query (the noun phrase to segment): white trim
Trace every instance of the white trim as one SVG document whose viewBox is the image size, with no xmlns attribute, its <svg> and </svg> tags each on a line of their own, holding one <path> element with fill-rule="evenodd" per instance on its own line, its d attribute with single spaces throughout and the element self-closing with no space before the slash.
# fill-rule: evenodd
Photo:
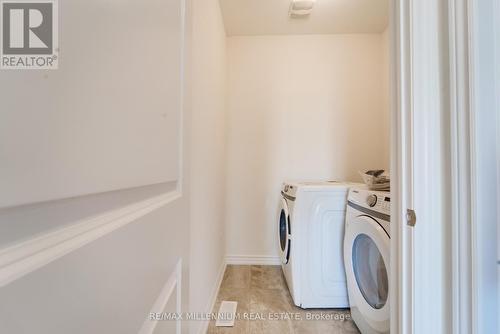
<svg viewBox="0 0 500 334">
<path fill-rule="evenodd" d="M 266 256 L 238 255 L 226 255 L 226 263 L 230 265 L 281 265 L 281 260 L 279 256 Z"/>
<path fill-rule="evenodd" d="M 181 293 L 182 271 L 182 258 L 177 264 L 174 271 L 169 278 L 163 287 L 158 297 L 154 303 L 143 324 L 138 334 L 152 334 L 157 326 L 158 322 L 150 318 L 150 314 L 154 313 L 156 314 L 165 312 L 165 308 L 168 302 L 171 298 L 174 291 L 176 291 L 176 313 L 181 315 Z M 180 319 L 176 319 L 176 334 L 181 334 L 181 323 Z"/>
<path fill-rule="evenodd" d="M 123 207 L 106 213 L 99 216 L 83 220 L 71 225 L 19 243 L 0 250 L 0 288 L 23 276 L 44 266 L 55 260 L 124 226 L 180 198 L 182 193 L 175 191 Z"/>
<path fill-rule="evenodd" d="M 470 34 L 469 7 L 468 0 L 449 0 L 449 23 L 450 93 L 450 114 L 451 174 L 451 195 L 452 203 L 451 207 L 452 235 L 452 330 L 453 334 L 472 333 L 472 325 L 475 320 L 472 291 L 472 226 L 471 222 L 473 209 L 470 194 L 474 187 L 472 177 L 472 171 L 471 130 L 470 118 L 471 106 L 470 99 L 471 95 L 470 78 Z"/>
<path fill-rule="evenodd" d="M 214 308 L 222 282 L 227 265 L 227 264 L 224 260 L 221 264 L 218 275 L 217 279 L 212 289 L 211 295 L 208 301 L 205 313 L 210 313 L 214 312 Z M 200 328 L 198 332 L 199 334 L 203 334 L 207 332 L 210 321 L 203 321 L 203 323 Z"/>
<path fill-rule="evenodd" d="M 495 44 L 495 59 L 497 59 L 495 66 L 495 91 L 500 91 L 500 2 L 495 2 L 494 18 L 496 35 Z M 497 113 L 496 112 L 497 117 L 496 121 L 497 127 L 496 145 L 497 151 L 497 172 L 497 199 L 500 199 L 500 155 L 497 150 L 500 150 L 500 94 L 497 94 L 496 104 L 495 105 Z M 497 255 L 498 271 L 497 282 L 498 294 L 497 303 L 499 319 L 500 319 L 500 246 L 497 246 Z M 497 208 L 497 245 L 500 245 L 500 204 Z M 500 332 L 500 322 L 499 320 L 498 329 Z"/>
<path fill-rule="evenodd" d="M 412 189 L 412 167 L 411 163 L 413 158 L 412 145 L 412 121 L 413 89 L 412 56 L 413 52 L 412 13 L 413 1 L 392 0 L 392 56 L 394 57 L 392 79 L 392 98 L 391 169 L 392 178 L 391 193 L 392 202 L 391 209 L 391 282 L 390 286 L 391 306 L 391 333 L 413 334 L 414 297 L 413 292 L 413 239 L 412 230 L 405 223 L 406 208 L 413 208 Z"/>
</svg>

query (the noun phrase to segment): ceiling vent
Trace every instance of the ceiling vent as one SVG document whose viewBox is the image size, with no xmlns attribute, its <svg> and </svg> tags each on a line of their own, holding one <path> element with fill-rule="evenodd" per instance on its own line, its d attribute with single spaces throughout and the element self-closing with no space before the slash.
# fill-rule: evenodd
<svg viewBox="0 0 500 334">
<path fill-rule="evenodd" d="M 290 6 L 289 12 L 289 16 L 292 18 L 300 18 L 307 17 L 311 12 L 316 0 L 292 0 Z"/>
</svg>

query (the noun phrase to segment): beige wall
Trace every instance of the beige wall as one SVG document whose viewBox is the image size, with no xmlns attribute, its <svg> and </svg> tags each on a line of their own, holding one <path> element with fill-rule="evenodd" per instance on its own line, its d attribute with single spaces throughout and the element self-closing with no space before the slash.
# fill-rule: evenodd
<svg viewBox="0 0 500 334">
<path fill-rule="evenodd" d="M 384 159 L 387 163 L 387 170 L 391 169 L 390 168 L 390 140 L 391 132 L 390 134 L 391 111 L 391 61 L 390 38 L 390 31 L 388 26 L 385 31 L 381 34 L 382 40 L 382 57 L 383 95 L 383 120 L 386 125 L 385 127 L 386 131 L 383 132 L 384 138 L 384 145 L 383 149 Z"/>
<path fill-rule="evenodd" d="M 319 35 L 232 37 L 227 39 L 228 65 L 228 142 L 226 236 L 227 254 L 232 255 L 261 256 L 277 255 L 275 219 L 281 182 L 288 179 L 314 179 L 359 180 L 358 171 L 368 169 L 388 167 L 388 138 L 389 126 L 386 115 L 387 107 L 383 44 L 382 34 L 367 35 Z"/>
<path fill-rule="evenodd" d="M 210 312 L 210 302 L 215 290 L 225 253 L 224 232 L 224 221 L 226 154 L 226 115 L 225 111 L 226 47 L 226 38 L 218 1 L 214 0 L 193 1 L 193 36 L 192 113 L 191 162 L 191 197 L 190 282 L 190 311 L 195 312 Z M 191 333 L 197 333 L 203 324 L 199 320 L 193 323 Z"/>
</svg>

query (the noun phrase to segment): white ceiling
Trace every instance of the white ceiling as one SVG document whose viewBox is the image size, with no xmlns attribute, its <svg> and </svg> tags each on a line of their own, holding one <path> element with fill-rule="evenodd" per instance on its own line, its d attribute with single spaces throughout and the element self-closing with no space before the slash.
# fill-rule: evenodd
<svg viewBox="0 0 500 334">
<path fill-rule="evenodd" d="M 311 34 L 363 33 L 378 33 L 383 32 L 387 25 L 389 16 L 389 0 L 317 0 L 312 12 L 309 17 L 300 19 L 290 19 L 288 13 L 291 0 L 220 0 L 221 7 L 227 36 L 248 35 Z"/>
</svg>

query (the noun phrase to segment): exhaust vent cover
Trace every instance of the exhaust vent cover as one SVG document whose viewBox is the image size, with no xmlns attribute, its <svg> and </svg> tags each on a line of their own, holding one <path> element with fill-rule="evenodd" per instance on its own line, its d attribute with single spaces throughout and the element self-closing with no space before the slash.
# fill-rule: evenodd
<svg viewBox="0 0 500 334">
<path fill-rule="evenodd" d="M 317 0 L 292 0 L 291 5 L 290 3 L 289 16 L 292 18 L 299 18 L 308 16 L 311 12 L 316 1 Z"/>
</svg>

